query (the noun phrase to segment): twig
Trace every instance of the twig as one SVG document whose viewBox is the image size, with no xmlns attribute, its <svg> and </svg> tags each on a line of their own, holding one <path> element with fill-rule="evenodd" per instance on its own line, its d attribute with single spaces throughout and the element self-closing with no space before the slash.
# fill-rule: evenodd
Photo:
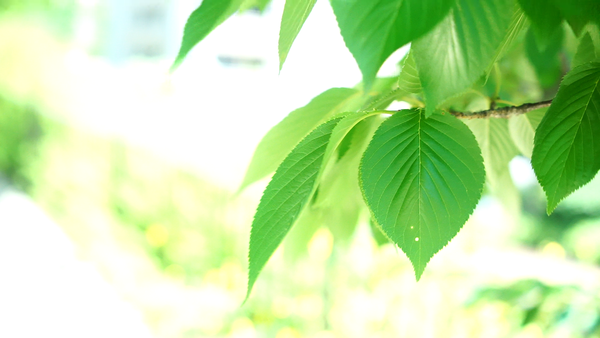
<svg viewBox="0 0 600 338">
<path fill-rule="evenodd" d="M 534 103 L 529 103 L 523 104 L 519 106 L 510 106 L 469 113 L 458 112 L 454 111 L 450 111 L 450 115 L 451 114 L 458 118 L 465 119 L 490 118 L 490 117 L 497 118 L 508 118 L 512 116 L 524 114 L 533 110 L 534 110 L 551 106 L 552 100 L 543 101 Z"/>
</svg>

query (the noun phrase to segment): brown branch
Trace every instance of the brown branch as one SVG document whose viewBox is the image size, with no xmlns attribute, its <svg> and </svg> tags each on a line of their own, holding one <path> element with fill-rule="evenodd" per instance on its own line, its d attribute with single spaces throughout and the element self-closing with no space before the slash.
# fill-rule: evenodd
<svg viewBox="0 0 600 338">
<path fill-rule="evenodd" d="M 458 118 L 463 119 L 467 119 L 490 118 L 490 117 L 497 118 L 507 118 L 518 115 L 524 114 L 537 109 L 548 107 L 552 104 L 552 100 L 548 100 L 534 103 L 529 103 L 523 104 L 519 106 L 510 106 L 469 113 L 458 112 L 454 111 L 450 111 L 450 115 L 451 114 Z"/>
</svg>

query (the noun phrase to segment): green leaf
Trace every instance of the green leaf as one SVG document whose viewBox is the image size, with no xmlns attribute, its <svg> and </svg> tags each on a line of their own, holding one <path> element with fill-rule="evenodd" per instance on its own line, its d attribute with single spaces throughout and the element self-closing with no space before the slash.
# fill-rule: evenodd
<svg viewBox="0 0 600 338">
<path fill-rule="evenodd" d="M 419 94 L 422 90 L 417 70 L 412 56 L 412 52 L 410 52 L 401 60 L 400 65 L 401 68 L 399 76 L 392 78 L 394 82 L 388 82 L 387 91 L 384 91 L 379 84 L 384 81 L 380 78 L 376 78 L 376 80 L 371 91 L 373 93 L 377 87 L 378 91 L 377 94 L 364 106 L 363 110 L 376 109 L 386 109 L 393 101 L 406 99 L 414 94 Z"/>
<path fill-rule="evenodd" d="M 407 55 L 403 60 L 401 67 L 401 71 L 398 77 L 398 88 L 406 93 L 413 94 L 419 94 L 422 90 L 421 82 L 419 76 L 413 56 L 414 52 L 410 51 Z"/>
<path fill-rule="evenodd" d="M 562 27 L 560 27 L 554 31 L 544 49 L 540 47 L 536 41 L 532 30 L 530 29 L 527 34 L 525 44 L 526 54 L 530 62 L 533 66 L 541 86 L 543 89 L 551 88 L 559 82 L 562 74 L 562 63 L 560 57 L 560 53 L 562 49 L 563 41 L 563 31 Z"/>
<path fill-rule="evenodd" d="M 364 197 L 376 222 L 391 240 L 395 242 L 406 254 L 414 267 L 416 278 L 420 278 L 428 261 L 455 236 L 473 211 L 481 195 L 485 179 L 483 160 L 475 138 L 466 125 L 450 115 L 434 115 L 426 119 L 423 111 L 413 109 L 398 112 L 382 123 L 365 152 L 360 166 L 360 178 Z"/>
<path fill-rule="evenodd" d="M 370 116 L 356 124 L 343 140 L 351 139 L 349 148 L 344 155 L 334 162 L 324 173 L 319 183 L 319 193 L 314 206 L 323 212 L 323 220 L 338 241 L 348 242 L 355 229 L 362 211 L 366 209 L 360 190 L 358 180 L 358 170 L 360 159 L 374 132 L 383 120 L 380 116 Z"/>
<path fill-rule="evenodd" d="M 554 2 L 560 10 L 562 15 L 567 21 L 577 36 L 579 36 L 588 22 L 595 22 L 596 24 L 600 24 L 600 2 L 597 0 L 571 0 L 567 1 L 559 0 L 555 0 Z"/>
<path fill-rule="evenodd" d="M 559 29 L 562 21 L 562 16 L 558 7 L 554 3 L 553 1 L 543 0 L 518 0 L 521 7 L 529 19 L 531 20 L 533 32 L 537 41 L 542 49 L 546 47 L 548 43 L 552 42 L 552 35 L 555 34 L 555 30 Z"/>
<path fill-rule="evenodd" d="M 281 70 L 293 43 L 313 8 L 317 0 L 286 0 L 281 25 L 279 39 L 279 69 Z"/>
<path fill-rule="evenodd" d="M 491 194 L 500 200 L 507 210 L 511 212 L 515 212 L 519 210 L 520 201 L 519 194 L 510 176 L 509 167 L 509 163 L 519 152 L 511 138 L 507 119 L 488 118 L 486 119 L 474 119 L 465 121 L 475 136 L 479 144 L 484 162 L 486 174 L 486 180 Z"/>
<path fill-rule="evenodd" d="M 337 18 L 341 33 L 348 48 L 355 58 L 362 73 L 365 86 L 370 87 L 379 69 L 386 59 L 395 51 L 401 47 L 428 32 L 445 17 L 455 1 L 453 0 L 332 0 L 331 4 Z"/>
<path fill-rule="evenodd" d="M 243 0 L 203 0 L 199 7 L 190 15 L 184 29 L 183 40 L 178 55 L 171 68 L 172 71 L 180 64 L 193 47 L 201 41 L 213 30 L 238 10 Z"/>
<path fill-rule="evenodd" d="M 306 254 L 308 244 L 316 232 L 321 226 L 323 222 L 322 218 L 323 214 L 321 209 L 316 209 L 309 205 L 300 213 L 296 222 L 286 236 L 282 244 L 284 257 L 289 263 L 293 263 Z"/>
<path fill-rule="evenodd" d="M 321 125 L 314 130 L 295 147 L 280 165 L 264 192 L 255 214 L 250 237 L 249 256 L 249 267 L 247 299 L 260 272 L 270 257 L 277 248 L 294 223 L 314 192 L 315 185 L 323 164 L 326 158 L 325 154 L 333 131 L 342 118 L 335 118 Z"/>
<path fill-rule="evenodd" d="M 375 222 L 373 218 L 370 218 L 369 223 L 372 235 L 375 241 L 378 246 L 382 246 L 386 244 L 390 243 L 390 240 L 381 229 L 379 225 Z"/>
<path fill-rule="evenodd" d="M 498 57 L 500 51 L 505 49 L 510 39 L 506 38 L 514 35 L 515 27 L 520 27 L 520 21 L 515 19 L 515 12 L 518 8 L 512 0 L 458 0 L 456 5 L 448 16 L 430 32 L 413 43 L 414 56 L 426 99 L 427 111 L 428 116 L 434 112 L 438 105 L 447 99 L 462 92 L 471 86 L 488 70 Z"/>
<path fill-rule="evenodd" d="M 322 124 L 315 129 L 294 148 L 278 168 L 263 194 L 255 215 L 250 238 L 248 291 L 246 297 L 248 297 L 261 270 L 286 235 L 313 194 L 319 181 L 323 174 L 325 166 L 349 131 L 363 120 L 371 116 L 381 114 L 379 112 L 344 114 Z"/>
<path fill-rule="evenodd" d="M 507 119 L 487 118 L 485 119 L 474 119 L 465 121 L 475 136 L 479 144 L 484 161 L 486 172 L 486 179 L 493 184 L 506 172 L 508 172 L 508 163 L 518 154 L 518 150 L 511 138 L 509 132 Z"/>
<path fill-rule="evenodd" d="M 360 98 L 361 94 L 360 90 L 345 88 L 333 88 L 324 92 L 313 99 L 307 105 L 292 112 L 266 134 L 257 147 L 240 188 L 240 190 L 274 172 L 285 157 L 303 137 L 322 122 L 347 109 L 354 99 Z"/>
<path fill-rule="evenodd" d="M 485 78 L 487 81 L 487 77 L 492 70 L 494 66 L 501 57 L 507 52 L 508 52 L 522 32 L 528 27 L 528 22 L 525 15 L 519 6 L 515 4 L 511 22 L 507 31 L 502 41 L 494 54 L 493 61 L 489 63 L 488 67 L 485 72 Z"/>
<path fill-rule="evenodd" d="M 597 59 L 596 50 L 593 40 L 588 32 L 587 32 L 580 38 L 578 47 L 573 59 L 572 63 L 572 67 L 574 68 L 584 63 L 593 61 Z"/>
<path fill-rule="evenodd" d="M 549 214 L 554 210 L 560 201 L 583 185 L 589 182 L 596 174 L 600 168 L 600 111 L 600 62 L 591 62 L 576 67 L 566 75 L 552 104 L 543 118 L 536 131 L 532 156 L 532 164 L 537 177 L 545 192 L 548 200 L 547 210 Z"/>
<path fill-rule="evenodd" d="M 582 64 L 587 62 L 596 61 L 600 56 L 600 30 L 598 26 L 593 24 L 589 24 L 584 28 L 584 32 L 579 40 L 579 44 L 575 55 L 572 62 L 572 67 L 574 68 Z"/>
<path fill-rule="evenodd" d="M 531 158 L 534 142 L 534 137 L 536 129 L 540 123 L 547 109 L 539 109 L 539 110 L 516 116 L 510 118 L 508 123 L 510 134 L 514 143 L 522 154 L 527 157 Z"/>
</svg>

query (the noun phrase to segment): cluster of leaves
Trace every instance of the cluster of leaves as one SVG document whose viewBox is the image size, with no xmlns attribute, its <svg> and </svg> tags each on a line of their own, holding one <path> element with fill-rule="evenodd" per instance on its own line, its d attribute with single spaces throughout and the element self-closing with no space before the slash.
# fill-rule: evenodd
<svg viewBox="0 0 600 338">
<path fill-rule="evenodd" d="M 262 197 L 252 225 L 249 254 L 249 293 L 261 270 L 294 224 L 320 220 L 332 227 L 352 227 L 358 220 L 357 210 L 366 206 L 376 227 L 407 254 L 419 279 L 430 259 L 456 235 L 476 207 L 487 180 L 489 190 L 500 195 L 514 187 L 508 172 L 508 162 L 518 154 L 531 157 L 534 170 L 548 200 L 547 213 L 551 213 L 560 201 L 593 178 L 600 168 L 600 4 L 594 0 L 563 1 L 527 0 L 330 0 L 342 37 L 362 72 L 363 82 L 354 88 L 333 88 L 322 93 L 305 106 L 292 112 L 266 135 L 258 146 L 241 188 L 275 172 Z M 204 0 L 187 22 L 177 66 L 196 43 L 237 10 L 254 6 L 266 7 L 268 0 Z M 282 19 L 279 43 L 281 68 L 295 38 L 314 5 L 316 0 L 287 0 Z M 485 118 L 462 121 L 456 117 L 489 117 L 488 112 L 467 113 L 526 100 L 538 99 L 554 97 L 549 110 L 512 110 L 517 115 L 510 119 Z M 400 63 L 400 74 L 393 78 L 377 78 L 377 71 L 393 52 L 410 42 L 410 50 Z M 397 111 L 384 110 L 394 101 L 407 101 L 413 108 Z M 534 85 L 520 62 L 525 58 L 539 80 Z"/>
</svg>

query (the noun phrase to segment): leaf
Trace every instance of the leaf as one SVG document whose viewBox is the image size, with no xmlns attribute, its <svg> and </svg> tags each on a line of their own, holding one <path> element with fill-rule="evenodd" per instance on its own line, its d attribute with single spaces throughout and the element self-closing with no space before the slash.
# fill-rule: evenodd
<svg viewBox="0 0 600 338">
<path fill-rule="evenodd" d="M 263 194 L 255 215 L 250 236 L 248 288 L 246 298 L 248 297 L 261 270 L 286 235 L 313 194 L 322 175 L 326 164 L 349 131 L 361 121 L 380 112 L 346 114 L 332 119 L 322 124 L 315 129 L 294 148 L 278 168 Z"/>
<path fill-rule="evenodd" d="M 376 78 L 374 83 L 371 87 L 369 94 L 360 110 L 364 111 L 376 109 L 377 110 L 385 109 L 396 99 L 399 90 L 398 85 L 398 79 L 397 75 L 392 77 Z"/>
<path fill-rule="evenodd" d="M 341 112 L 355 99 L 359 98 L 361 94 L 360 90 L 345 88 L 332 88 L 322 93 L 310 101 L 307 105 L 292 112 L 266 134 L 260 142 L 256 149 L 241 186 L 240 190 L 272 173 L 299 141 L 304 137 L 313 129 L 321 123 L 336 114 Z"/>
<path fill-rule="evenodd" d="M 322 219 L 323 215 L 322 210 L 313 208 L 312 206 L 307 206 L 300 214 L 296 222 L 286 236 L 282 244 L 284 256 L 290 263 L 293 263 L 301 257 L 306 254 L 308 244 L 317 230 L 320 228 L 323 223 Z"/>
<path fill-rule="evenodd" d="M 584 29 L 582 36 L 579 40 L 579 44 L 578 46 L 572 62 L 572 67 L 574 68 L 582 64 L 587 62 L 596 61 L 600 56 L 600 28 L 596 25 L 588 24 Z"/>
<path fill-rule="evenodd" d="M 419 94 L 422 90 L 419 78 L 411 51 L 401 60 L 400 64 L 401 68 L 399 76 L 392 78 L 394 82 L 390 82 L 386 92 L 381 89 L 383 88 L 378 88 L 379 93 L 368 102 L 368 104 L 363 107 L 363 110 L 377 109 L 375 110 L 385 109 L 394 101 L 406 99 L 413 94 Z M 375 90 L 382 81 L 383 80 L 377 77 L 371 93 Z"/>
<path fill-rule="evenodd" d="M 497 62 L 513 45 L 519 36 L 528 26 L 528 22 L 525 15 L 519 6 L 515 4 L 511 22 L 507 31 L 502 41 L 494 54 L 493 61 L 489 63 L 488 67 L 485 72 L 485 79 L 487 80 L 488 75 L 492 70 L 494 66 Z"/>
<path fill-rule="evenodd" d="M 448 115 L 434 115 L 426 119 L 423 111 L 413 109 L 400 111 L 389 118 L 378 129 L 363 156 L 360 169 L 360 179 L 365 200 L 376 222 L 391 240 L 395 242 L 406 254 L 412 263 L 418 281 L 428 261 L 455 236 L 473 211 L 481 195 L 485 178 L 483 160 L 475 138 L 469 129 L 457 119 Z"/>
<path fill-rule="evenodd" d="M 455 0 L 332 0 L 331 3 L 339 25 L 341 33 L 348 48 L 355 58 L 363 76 L 363 80 L 367 89 L 371 86 L 379 69 L 386 59 L 395 51 L 401 47 L 428 32 L 446 16 Z"/>
<path fill-rule="evenodd" d="M 508 172 L 508 163 L 518 154 L 518 150 L 511 138 L 509 132 L 507 119 L 488 118 L 486 119 L 474 119 L 465 121 L 475 136 L 479 144 L 484 161 L 486 172 L 486 179 L 493 184 L 506 172 Z"/>
<path fill-rule="evenodd" d="M 514 14 L 517 7 L 512 0 L 490 0 L 486 1 L 472 0 L 458 0 L 455 6 L 447 17 L 429 33 L 417 40 L 412 45 L 416 64 L 425 96 L 428 116 L 434 112 L 438 105 L 450 97 L 459 94 L 468 88 L 480 78 L 491 66 L 499 56 L 499 50 L 504 50 L 508 42 L 506 38 L 514 35 L 514 29 L 519 27 L 519 21 L 514 19 Z"/>
<path fill-rule="evenodd" d="M 398 77 L 398 88 L 404 92 L 412 94 L 417 94 L 421 92 L 422 88 L 421 83 L 414 59 L 412 50 L 411 52 L 410 50 L 406 57 L 403 59 L 401 71 Z"/>
<path fill-rule="evenodd" d="M 546 109 L 540 109 L 529 113 L 511 117 L 508 122 L 510 134 L 515 145 L 524 156 L 531 158 L 533 148 L 535 132 L 543 117 L 546 112 Z"/>
<path fill-rule="evenodd" d="M 295 147 L 280 165 L 264 192 L 253 220 L 250 238 L 249 255 L 249 267 L 247 299 L 260 272 L 270 257 L 282 241 L 296 220 L 313 193 L 317 178 L 326 157 L 325 153 L 333 131 L 342 118 L 335 118 L 321 125 L 314 130 Z"/>
<path fill-rule="evenodd" d="M 532 23 L 533 33 L 537 42 L 543 50 L 548 44 L 552 42 L 552 37 L 560 27 L 562 20 L 562 16 L 558 7 L 552 1 L 544 0 L 518 0 L 520 6 Z"/>
<path fill-rule="evenodd" d="M 279 39 L 279 69 L 281 70 L 293 43 L 313 8 L 317 0 L 286 0 L 281 25 Z"/>
<path fill-rule="evenodd" d="M 567 21 L 577 36 L 579 36 L 587 23 L 591 21 L 600 24 L 600 2 L 597 0 L 573 0 L 567 1 L 555 0 L 554 2 L 560 10 L 562 15 Z"/>
<path fill-rule="evenodd" d="M 562 74 L 562 64 L 559 53 L 561 53 L 563 41 L 563 31 L 561 26 L 558 29 L 554 30 L 545 47 L 541 49 L 536 41 L 532 30 L 530 29 L 527 34 L 525 44 L 526 54 L 530 62 L 533 66 L 541 86 L 543 89 L 551 88 L 559 82 Z"/>
<path fill-rule="evenodd" d="M 547 211 L 549 215 L 554 210 L 560 201 L 583 185 L 589 182 L 596 174 L 600 168 L 600 111 L 600 62 L 592 62 L 578 66 L 568 73 L 563 80 L 556 96 L 536 131 L 532 156 L 532 165 L 537 177 L 545 192 L 548 200 Z"/>
<path fill-rule="evenodd" d="M 319 183 L 319 193 L 314 206 L 323 212 L 323 219 L 336 239 L 346 243 L 354 232 L 361 213 L 365 208 L 358 182 L 358 168 L 361 157 L 373 134 L 382 121 L 381 116 L 371 116 L 359 122 L 353 127 L 351 132 L 347 133 L 343 143 L 349 138 L 351 139 L 349 148 L 343 156 L 333 163 L 329 169 L 325 171 Z"/>
<path fill-rule="evenodd" d="M 486 118 L 488 119 L 475 119 L 465 121 L 475 136 L 480 147 L 484 163 L 486 174 L 486 180 L 491 194 L 500 200 L 507 210 L 513 213 L 518 211 L 520 206 L 520 199 L 519 194 L 510 176 L 509 167 L 509 163 L 519 152 L 517 148 L 513 142 L 509 133 L 508 119 Z"/>
<path fill-rule="evenodd" d="M 574 68 L 584 63 L 594 61 L 597 57 L 595 48 L 594 43 L 589 33 L 587 32 L 580 38 L 578 47 L 573 59 L 572 63 L 572 67 Z"/>
<path fill-rule="evenodd" d="M 370 217 L 369 223 L 371 231 L 373 238 L 378 246 L 382 246 L 386 244 L 390 243 L 390 240 L 381 229 L 377 223 L 371 218 Z"/>
<path fill-rule="evenodd" d="M 183 40 L 178 55 L 171 68 L 172 71 L 179 66 L 179 65 L 194 46 L 204 39 L 208 34 L 238 10 L 243 0 L 203 0 L 199 7 L 190 15 L 184 29 Z"/>
</svg>

